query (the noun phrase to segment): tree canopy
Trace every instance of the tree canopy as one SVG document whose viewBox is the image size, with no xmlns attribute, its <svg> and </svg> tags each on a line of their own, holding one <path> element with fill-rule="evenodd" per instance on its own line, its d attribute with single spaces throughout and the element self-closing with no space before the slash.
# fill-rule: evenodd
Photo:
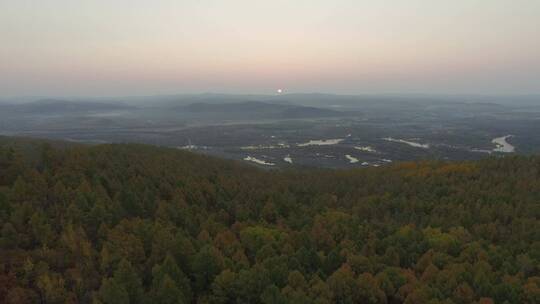
<svg viewBox="0 0 540 304">
<path fill-rule="evenodd" d="M 347 170 L 264 171 L 238 163 L 170 149 L 138 145 L 77 146 L 58 149 L 46 145 L 33 153 L 0 146 L 0 303 L 7 303 L 413 303 L 540 303 L 540 157 L 518 157 L 492 158 L 475 162 L 447 162 L 435 161 L 397 164 L 385 167 Z"/>
</svg>

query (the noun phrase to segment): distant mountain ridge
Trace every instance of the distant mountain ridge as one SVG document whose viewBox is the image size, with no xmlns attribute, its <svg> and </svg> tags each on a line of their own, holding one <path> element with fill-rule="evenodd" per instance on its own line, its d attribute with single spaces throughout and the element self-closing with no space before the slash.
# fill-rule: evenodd
<svg viewBox="0 0 540 304">
<path fill-rule="evenodd" d="M 134 109 L 133 106 L 122 104 L 123 103 L 114 102 L 80 101 L 71 101 L 56 99 L 43 99 L 37 101 L 18 104 L 0 104 L 0 111 L 22 113 L 30 113 L 28 114 L 37 113 L 41 114 L 54 113 L 56 114 L 61 113 L 84 112 L 106 111 L 121 110 Z"/>
<path fill-rule="evenodd" d="M 199 103 L 194 103 L 183 106 L 174 107 L 175 110 L 193 113 L 208 113 L 231 114 L 253 114 L 279 118 L 296 118 L 319 117 L 324 117 L 341 116 L 345 113 L 333 110 L 307 106 L 303 106 L 278 103 L 273 103 L 257 101 L 244 101 L 246 102 L 226 103 L 222 103 L 216 104 L 203 102 Z"/>
</svg>

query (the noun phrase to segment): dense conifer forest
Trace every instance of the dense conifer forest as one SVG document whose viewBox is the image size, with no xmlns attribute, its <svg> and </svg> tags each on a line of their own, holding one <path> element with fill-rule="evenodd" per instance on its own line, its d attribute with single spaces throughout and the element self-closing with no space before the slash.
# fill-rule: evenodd
<svg viewBox="0 0 540 304">
<path fill-rule="evenodd" d="M 238 163 L 175 150 L 139 145 L 112 145 L 57 147 L 53 145 L 8 145 L 4 142 L 0 150 L 0 303 L 96 303 L 111 304 L 134 303 L 430 303 L 540 303 L 540 157 L 518 157 L 492 158 L 476 162 L 439 162 L 401 163 L 386 167 L 351 170 L 265 171 Z"/>
</svg>

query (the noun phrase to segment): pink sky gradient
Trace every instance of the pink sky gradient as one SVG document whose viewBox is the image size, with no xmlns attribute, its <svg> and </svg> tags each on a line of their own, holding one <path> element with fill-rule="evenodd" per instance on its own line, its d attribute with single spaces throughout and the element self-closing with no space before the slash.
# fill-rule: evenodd
<svg viewBox="0 0 540 304">
<path fill-rule="evenodd" d="M 290 92 L 381 93 L 539 93 L 540 87 L 540 0 L 465 0 L 443 1 L 424 0 L 362 1 L 344 0 L 254 1 L 241 0 L 219 1 L 131 1 L 5 0 L 0 3 L 0 96 L 27 95 L 133 95 L 207 92 L 270 93 L 281 87 Z"/>
</svg>

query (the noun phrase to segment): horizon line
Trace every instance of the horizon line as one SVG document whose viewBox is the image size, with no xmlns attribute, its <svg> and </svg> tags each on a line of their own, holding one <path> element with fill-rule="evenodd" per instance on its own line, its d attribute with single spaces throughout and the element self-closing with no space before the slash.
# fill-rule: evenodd
<svg viewBox="0 0 540 304">
<path fill-rule="evenodd" d="M 208 91 L 203 92 L 177 93 L 155 93 L 132 95 L 128 94 L 100 95 L 83 95 L 85 94 L 75 95 L 38 94 L 22 95 L 0 96 L 0 100 L 13 99 L 30 99 L 34 98 L 39 99 L 67 98 L 80 99 L 100 99 L 137 98 L 160 97 L 202 96 L 204 95 L 229 96 L 256 96 L 273 97 L 299 95 L 322 95 L 344 97 L 358 97 L 377 96 L 400 97 L 540 97 L 540 92 L 508 93 L 438 93 L 416 92 L 415 93 L 395 92 L 363 93 L 350 93 L 306 91 L 296 91 L 276 93 L 230 92 Z"/>
</svg>

